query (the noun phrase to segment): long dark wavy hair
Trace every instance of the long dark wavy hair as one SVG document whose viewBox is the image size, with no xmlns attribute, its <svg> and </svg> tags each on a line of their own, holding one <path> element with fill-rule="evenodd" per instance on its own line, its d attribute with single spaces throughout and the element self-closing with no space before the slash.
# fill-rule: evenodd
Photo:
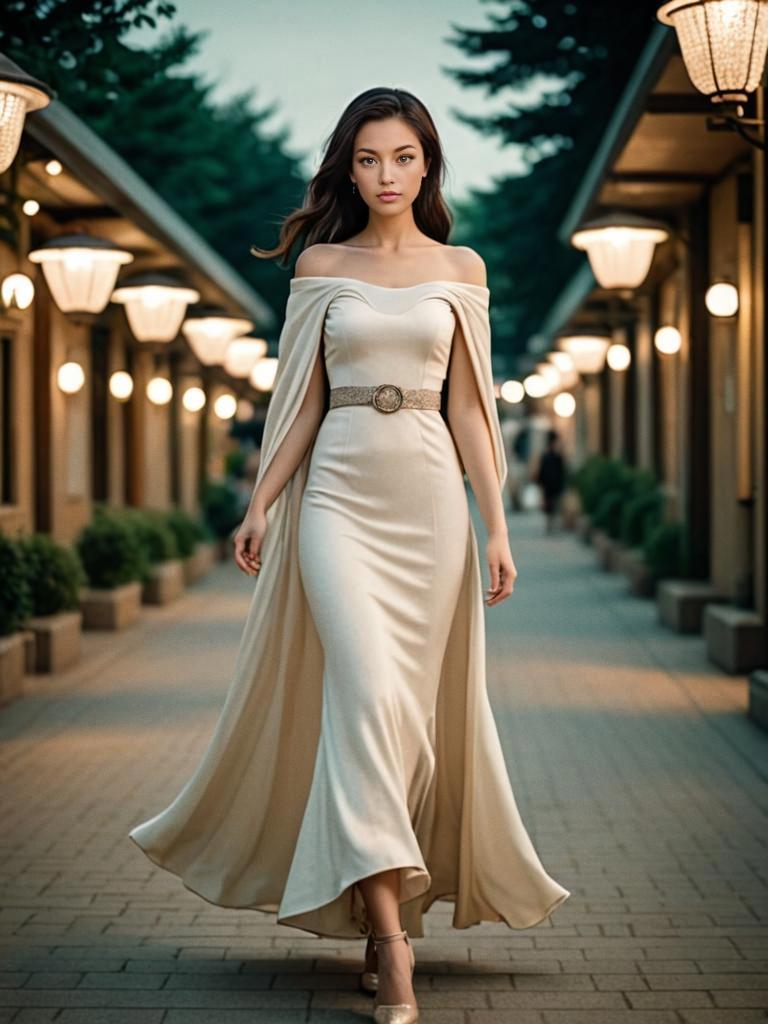
<svg viewBox="0 0 768 1024">
<path fill-rule="evenodd" d="M 348 172 L 352 169 L 354 140 L 359 129 L 367 121 L 399 116 L 416 132 L 423 148 L 425 161 L 432 160 L 413 205 L 414 220 L 420 230 L 437 241 L 446 244 L 452 225 L 452 216 L 441 194 L 445 173 L 445 161 L 439 137 L 431 115 L 423 103 L 411 93 L 400 88 L 373 87 L 360 94 L 347 105 L 326 144 L 321 165 L 307 187 L 303 206 L 289 214 L 282 223 L 278 243 L 274 249 L 266 250 L 253 245 L 249 251 L 258 258 L 280 258 L 282 267 L 289 265 L 291 249 L 303 237 L 303 248 L 316 243 L 341 242 L 362 230 L 367 225 L 369 208 L 359 194 L 352 191 Z"/>
</svg>

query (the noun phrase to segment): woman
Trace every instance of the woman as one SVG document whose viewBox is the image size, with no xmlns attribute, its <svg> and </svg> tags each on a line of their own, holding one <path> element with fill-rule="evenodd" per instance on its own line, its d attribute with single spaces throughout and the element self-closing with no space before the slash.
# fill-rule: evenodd
<svg viewBox="0 0 768 1024">
<path fill-rule="evenodd" d="M 277 921 L 330 937 L 369 936 L 361 985 L 377 994 L 374 1021 L 404 1024 L 417 1019 L 410 937 L 423 936 L 423 914 L 437 898 L 455 902 L 453 925 L 461 929 L 488 919 L 524 929 L 544 919 L 571 894 L 545 872 L 519 817 L 486 691 L 483 604 L 478 552 L 463 480 L 465 469 L 487 528 L 488 608 L 509 598 L 516 576 L 501 497 L 506 465 L 491 377 L 487 287 L 483 262 L 472 250 L 446 244 L 451 221 L 441 196 L 442 150 L 432 119 L 420 101 L 404 90 L 376 88 L 359 95 L 344 111 L 308 191 L 307 205 L 285 219 L 278 248 L 256 255 L 286 257 L 301 234 L 305 242 L 291 285 L 257 479 L 247 514 L 234 539 L 236 563 L 257 580 L 232 682 L 214 735 L 196 772 L 170 807 L 129 833 L 147 854 L 212 903 L 277 912 Z"/>
</svg>

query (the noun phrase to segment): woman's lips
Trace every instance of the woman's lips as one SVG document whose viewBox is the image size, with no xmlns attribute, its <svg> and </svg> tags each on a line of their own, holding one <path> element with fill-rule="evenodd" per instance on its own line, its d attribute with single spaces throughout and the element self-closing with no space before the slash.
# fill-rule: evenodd
<svg viewBox="0 0 768 1024">
<path fill-rule="evenodd" d="M 400 194 L 396 193 L 383 193 L 378 196 L 382 201 L 392 201 L 400 197 Z"/>
</svg>

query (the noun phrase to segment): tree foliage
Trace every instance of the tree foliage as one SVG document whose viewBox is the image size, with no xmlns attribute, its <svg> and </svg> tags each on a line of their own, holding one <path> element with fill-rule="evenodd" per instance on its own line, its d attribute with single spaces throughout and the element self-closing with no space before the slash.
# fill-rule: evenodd
<svg viewBox="0 0 768 1024">
<path fill-rule="evenodd" d="M 506 0 L 506 11 L 487 14 L 488 26 L 478 29 L 453 25 L 455 46 L 470 58 L 483 58 L 482 69 L 446 68 L 446 72 L 466 88 L 483 88 L 487 94 L 507 100 L 503 110 L 477 117 L 454 109 L 455 116 L 483 135 L 499 139 L 504 146 L 519 146 L 528 171 L 499 178 L 492 189 L 473 190 L 461 210 L 462 234 L 486 259 L 496 309 L 495 340 L 509 355 L 522 352 L 584 256 L 563 245 L 556 236 L 559 227 L 655 21 L 657 3 L 646 0 L 627 5 L 601 0 Z"/>
<path fill-rule="evenodd" d="M 178 25 L 147 49 L 128 46 L 123 38 L 130 29 L 147 25 L 155 27 L 175 14 L 175 5 L 154 0 L 125 0 L 108 4 L 99 0 L 19 0 L 6 5 L 0 33 L 0 48 L 23 68 L 55 89 L 58 97 L 100 135 L 244 277 L 260 291 L 280 316 L 288 289 L 287 274 L 272 261 L 256 260 L 248 251 L 253 242 L 265 248 L 275 243 L 279 221 L 302 200 L 305 185 L 298 156 L 287 151 L 288 129 L 268 131 L 266 123 L 277 111 L 276 104 L 257 107 L 251 90 L 218 105 L 211 96 L 212 85 L 184 69 L 205 36 Z"/>
</svg>

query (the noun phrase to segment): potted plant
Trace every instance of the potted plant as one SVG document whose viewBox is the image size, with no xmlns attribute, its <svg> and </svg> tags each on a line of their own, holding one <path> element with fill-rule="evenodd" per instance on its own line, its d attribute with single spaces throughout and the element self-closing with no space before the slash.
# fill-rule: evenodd
<svg viewBox="0 0 768 1024">
<path fill-rule="evenodd" d="M 120 510 L 118 514 L 133 528 L 146 556 L 146 571 L 142 579 L 142 602 L 149 604 L 166 604 L 178 598 L 184 591 L 184 575 L 176 535 L 167 523 L 167 512 L 157 509 L 128 507 Z"/>
<path fill-rule="evenodd" d="M 79 604 L 82 611 L 84 628 L 103 629 L 123 629 L 140 614 L 142 582 L 148 571 L 147 557 L 134 529 L 126 521 L 104 506 L 95 505 L 93 521 L 81 530 L 76 540 L 75 546 L 86 574 L 89 586 L 80 590 Z"/>
<path fill-rule="evenodd" d="M 216 546 L 210 530 L 183 509 L 178 507 L 166 513 L 166 522 L 176 537 L 179 555 L 182 560 L 185 583 L 190 584 L 203 575 L 210 569 L 216 556 Z"/>
<path fill-rule="evenodd" d="M 58 543 L 46 534 L 37 533 L 23 538 L 19 542 L 22 553 L 29 586 L 32 609 L 28 625 L 34 636 L 34 655 L 33 670 L 37 672 L 53 672 L 61 670 L 79 659 L 83 615 L 78 603 L 80 589 L 88 580 L 74 549 Z"/>
<path fill-rule="evenodd" d="M 22 695 L 25 664 L 25 652 L 22 628 L 31 611 L 31 601 L 28 582 L 22 553 L 18 542 L 0 532 L 0 707 Z"/>
<path fill-rule="evenodd" d="M 227 481 L 208 482 L 204 487 L 202 501 L 204 521 L 217 539 L 219 547 L 219 557 L 223 560 L 229 556 L 231 549 L 231 537 L 234 530 L 240 525 L 243 515 L 240 497 L 235 487 Z"/>
<path fill-rule="evenodd" d="M 654 476 L 649 472 L 645 471 L 638 474 L 633 486 L 633 493 L 624 504 L 621 515 L 620 538 L 625 550 L 621 558 L 621 567 L 627 575 L 632 592 L 642 596 L 652 596 L 655 590 L 655 584 L 645 556 L 644 546 L 651 532 L 663 519 L 665 504 L 664 495 Z"/>
</svg>

